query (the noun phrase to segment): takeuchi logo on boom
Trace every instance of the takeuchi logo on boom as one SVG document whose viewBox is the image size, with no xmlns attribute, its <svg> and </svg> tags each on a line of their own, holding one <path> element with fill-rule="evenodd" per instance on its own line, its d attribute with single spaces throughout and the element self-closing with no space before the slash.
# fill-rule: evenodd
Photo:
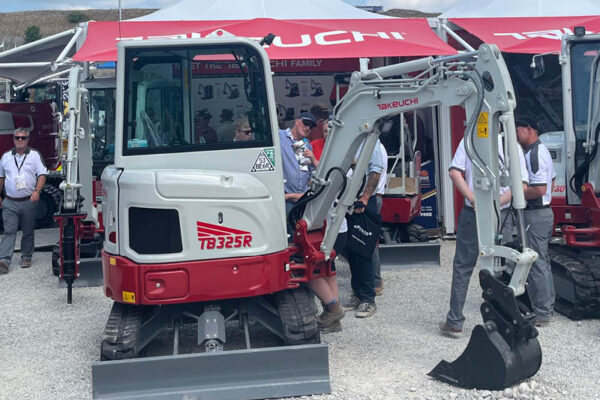
<svg viewBox="0 0 600 400">
<path fill-rule="evenodd" d="M 400 100 L 376 104 L 380 111 L 381 110 L 386 110 L 396 108 L 400 108 L 412 105 L 417 105 L 419 102 L 417 97 L 413 98 L 409 98 Z"/>
<path fill-rule="evenodd" d="M 405 33 L 401 32 L 373 32 L 369 33 L 357 31 L 333 30 L 312 34 L 306 33 L 292 34 L 283 36 L 276 36 L 271 45 L 271 46 L 285 48 L 295 48 L 306 47 L 314 44 L 324 46 L 365 42 L 371 38 L 375 38 L 387 40 L 405 40 Z M 178 39 L 229 36 L 235 36 L 235 35 L 222 29 L 218 29 L 213 32 L 203 35 L 197 32 L 154 36 L 117 37 L 116 41 L 133 40 L 141 40 Z M 251 37 L 251 39 L 258 41 L 262 40 L 262 37 Z"/>
</svg>

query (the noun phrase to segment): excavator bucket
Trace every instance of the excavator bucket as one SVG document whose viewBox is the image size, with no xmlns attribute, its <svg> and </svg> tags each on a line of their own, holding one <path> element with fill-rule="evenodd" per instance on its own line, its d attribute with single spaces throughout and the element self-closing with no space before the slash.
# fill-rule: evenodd
<svg viewBox="0 0 600 400">
<path fill-rule="evenodd" d="M 528 294 L 515 298 L 511 289 L 484 269 L 480 274 L 480 281 L 483 291 L 484 303 L 480 306 L 485 325 L 477 325 L 473 330 L 467 348 L 454 362 L 441 361 L 428 375 L 434 378 L 460 387 L 490 390 L 502 390 L 534 375 L 540 369 L 542 358 L 541 348 L 537 339 L 538 332 L 533 325 L 535 315 L 530 312 L 530 304 Z"/>
<path fill-rule="evenodd" d="M 440 267 L 440 253 L 441 241 L 434 240 L 427 242 L 406 243 L 384 244 L 379 245 L 380 264 L 385 268 L 408 268 L 417 266 Z"/>
</svg>

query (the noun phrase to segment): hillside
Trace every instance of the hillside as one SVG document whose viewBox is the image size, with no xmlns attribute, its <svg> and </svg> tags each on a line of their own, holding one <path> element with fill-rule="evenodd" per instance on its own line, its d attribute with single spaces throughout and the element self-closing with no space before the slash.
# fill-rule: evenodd
<svg viewBox="0 0 600 400">
<path fill-rule="evenodd" d="M 118 20 L 118 10 L 114 9 L 96 9 L 92 10 L 85 10 L 75 11 L 71 10 L 61 11 L 30 11 L 6 13 L 0 13 L 0 42 L 5 41 L 5 48 L 12 48 L 15 44 L 19 45 L 24 42 L 25 30 L 30 26 L 38 26 L 43 37 L 62 32 L 77 26 L 77 24 L 69 22 L 69 15 L 73 13 L 84 13 L 86 20 L 107 21 L 113 21 Z M 139 17 L 150 13 L 156 11 L 155 9 L 125 9 L 121 11 L 123 19 L 129 19 Z"/>
</svg>

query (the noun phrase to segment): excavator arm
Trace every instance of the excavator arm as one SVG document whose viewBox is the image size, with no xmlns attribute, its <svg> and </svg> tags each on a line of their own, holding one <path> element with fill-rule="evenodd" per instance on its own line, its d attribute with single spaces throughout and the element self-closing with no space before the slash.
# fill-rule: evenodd
<svg viewBox="0 0 600 400">
<path fill-rule="evenodd" d="M 383 119 L 405 112 L 440 105 L 465 107 L 468 118 L 465 139 L 466 151 L 473 164 L 474 186 L 478 214 L 500 216 L 499 186 L 511 186 L 513 196 L 513 208 L 519 212 L 525 208 L 513 112 L 516 104 L 511 81 L 503 60 L 496 46 L 484 45 L 476 52 L 438 59 L 427 58 L 352 74 L 349 92 L 335 108 L 331 129 L 319 166 L 313 177 L 310 192 L 320 194 L 307 204 L 303 218 L 309 231 L 321 228 L 326 215 L 346 180 L 346 187 L 334 212 L 332 223 L 327 227 L 320 249 L 329 259 L 338 232 L 346 213 L 351 209 L 361 185 L 371 155 L 380 133 L 379 129 Z M 500 276 L 506 268 L 497 262 L 498 256 L 517 263 L 510 286 L 516 295 L 522 295 L 529 268 L 537 255 L 525 246 L 522 253 L 499 244 L 498 232 L 499 218 L 493 218 L 493 225 L 483 218 L 477 225 L 482 268 L 488 270 L 495 276 Z M 510 175 L 500 175 L 498 148 L 500 128 L 503 127 L 504 147 Z M 363 141 L 363 149 L 359 155 L 351 178 L 345 177 Z M 419 73 L 414 78 L 397 78 L 403 75 Z"/>
<path fill-rule="evenodd" d="M 475 329 L 467 350 L 455 363 L 442 362 L 430 374 L 436 378 L 462 386 L 495 389 L 507 386 L 535 374 L 541 364 L 541 350 L 536 338 L 537 332 L 531 323 L 534 315 L 527 310 L 528 301 L 517 300 L 518 296 L 526 297 L 525 284 L 531 265 L 538 255 L 522 242 L 522 253 L 500 244 L 500 186 L 510 186 L 513 198 L 512 205 L 517 212 L 521 239 L 525 240 L 522 217 L 525 206 L 513 111 L 516 105 L 514 92 L 507 68 L 497 47 L 483 44 L 478 51 L 444 58 L 426 58 L 370 70 L 353 73 L 347 94 L 335 108 L 326 145 L 318 168 L 313 175 L 304 214 L 298 226 L 307 232 L 321 229 L 335 199 L 340 198 L 324 234 L 320 249 L 325 259 L 329 259 L 340 227 L 347 212 L 352 210 L 384 119 L 405 112 L 438 105 L 465 107 L 467 118 L 465 137 L 466 152 L 473 164 L 473 178 L 481 268 L 480 278 L 485 300 L 482 310 L 485 325 Z M 500 173 L 499 156 L 499 137 L 503 138 L 504 159 L 510 174 Z M 507 275 L 504 260 L 511 260 L 516 265 L 511 275 Z M 355 162 L 353 177 L 346 177 L 349 167 Z M 358 158 L 353 160 L 362 143 L 363 147 Z"/>
</svg>

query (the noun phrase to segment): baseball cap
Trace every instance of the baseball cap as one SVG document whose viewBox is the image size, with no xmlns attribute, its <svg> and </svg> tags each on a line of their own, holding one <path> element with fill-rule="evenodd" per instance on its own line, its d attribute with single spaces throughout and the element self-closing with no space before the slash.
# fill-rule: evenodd
<svg viewBox="0 0 600 400">
<path fill-rule="evenodd" d="M 517 127 L 524 127 L 531 128 L 535 130 L 540 134 L 542 133 L 537 122 L 531 118 L 527 117 L 517 117 L 515 123 Z"/>
<path fill-rule="evenodd" d="M 305 124 L 311 128 L 315 127 L 317 123 L 316 119 L 312 113 L 308 112 L 303 112 L 299 114 L 297 118 L 301 119 Z"/>
<path fill-rule="evenodd" d="M 209 109 L 204 108 L 204 109 L 197 111 L 195 115 L 197 117 L 201 117 L 206 120 L 208 121 L 209 120 L 213 117 L 212 116 L 208 110 Z"/>
<path fill-rule="evenodd" d="M 326 119 L 329 113 L 329 107 L 324 103 L 317 103 L 310 108 L 310 112 L 315 118 L 322 119 Z"/>
</svg>

